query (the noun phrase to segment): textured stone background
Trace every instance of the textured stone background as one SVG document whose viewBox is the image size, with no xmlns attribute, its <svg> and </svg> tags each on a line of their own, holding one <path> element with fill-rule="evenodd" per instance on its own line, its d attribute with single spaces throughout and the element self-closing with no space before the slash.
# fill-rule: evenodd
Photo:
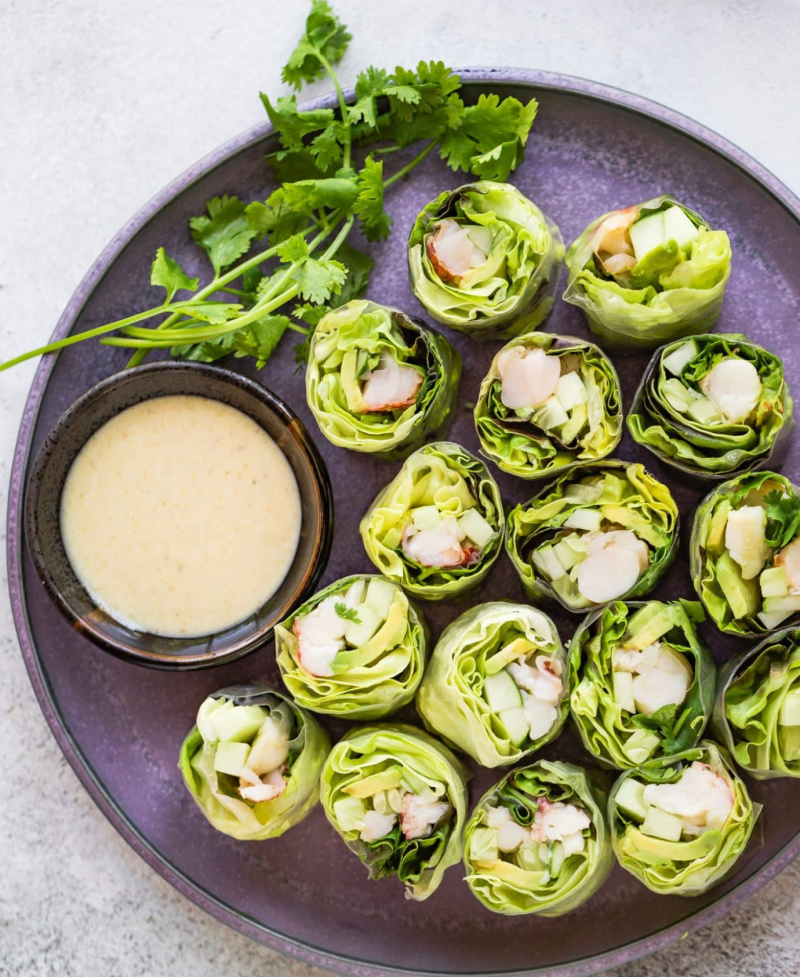
<svg viewBox="0 0 800 977">
<path fill-rule="evenodd" d="M 107 240 L 142 203 L 201 155 L 262 117 L 257 91 L 278 92 L 280 63 L 294 43 L 307 6 L 302 0 L 127 0 L 0 0 L 0 216 L 0 357 L 46 341 L 73 289 Z M 435 56 L 456 65 L 520 65 L 585 76 L 646 95 L 698 119 L 745 148 L 800 193 L 800 129 L 796 126 L 799 86 L 800 4 L 795 0 L 673 0 L 645 13 L 646 6 L 611 0 L 601 6 L 588 0 L 506 0 L 501 4 L 448 0 L 336 0 L 336 7 L 356 35 L 340 73 L 347 85 L 368 62 L 389 66 Z M 59 754 L 37 707 L 19 656 L 3 580 L 0 590 L 0 735 L 5 783 L 0 794 L 0 976 L 138 977 L 142 975 L 308 977 L 322 974 L 249 942 L 198 911 L 138 860 L 94 807 Z M 728 917 L 661 954 L 613 971 L 614 977 L 769 977 L 800 972 L 800 867 L 795 865 Z M 0 492 L 4 500 L 16 430 L 34 367 L 28 364 L 0 377 Z"/>
</svg>

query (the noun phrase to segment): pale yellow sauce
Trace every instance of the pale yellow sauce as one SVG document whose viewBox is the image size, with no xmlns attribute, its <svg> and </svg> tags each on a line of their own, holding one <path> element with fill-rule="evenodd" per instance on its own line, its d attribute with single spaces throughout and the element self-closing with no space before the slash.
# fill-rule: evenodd
<svg viewBox="0 0 800 977">
<path fill-rule="evenodd" d="M 126 409 L 101 427 L 79 452 L 68 474 L 61 499 L 61 533 L 73 569 L 97 605 L 119 622 L 133 629 L 166 636 L 204 636 L 235 626 L 259 609 L 280 586 L 294 558 L 300 534 L 301 510 L 297 481 L 283 452 L 257 423 L 233 407 L 200 396 L 163 396 Z"/>
</svg>

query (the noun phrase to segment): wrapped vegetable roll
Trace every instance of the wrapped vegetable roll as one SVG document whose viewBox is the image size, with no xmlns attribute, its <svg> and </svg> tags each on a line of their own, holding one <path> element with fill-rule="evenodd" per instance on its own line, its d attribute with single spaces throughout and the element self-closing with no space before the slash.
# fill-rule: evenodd
<svg viewBox="0 0 800 977">
<path fill-rule="evenodd" d="M 800 777 L 800 629 L 786 628 L 728 662 L 722 670 L 714 713 L 714 725 L 738 764 L 752 776 L 760 780 L 784 776 Z"/>
<path fill-rule="evenodd" d="M 355 728 L 333 747 L 321 775 L 321 800 L 327 818 L 349 847 L 368 868 L 370 879 L 397 876 L 406 886 L 406 898 L 423 901 L 439 886 L 446 869 L 461 860 L 467 799 L 467 772 L 453 754 L 430 736 L 408 725 L 389 725 Z"/>
<path fill-rule="evenodd" d="M 453 442 L 437 442 L 426 445 L 408 458 L 398 474 L 377 497 L 361 522 L 360 531 L 368 556 L 384 576 L 397 582 L 410 593 L 424 599 L 435 600 L 455 596 L 478 584 L 486 575 L 500 552 L 504 533 L 503 510 L 498 487 L 483 462 Z"/>
<path fill-rule="evenodd" d="M 542 478 L 558 470 L 604 458 L 616 448 L 622 434 L 622 409 L 619 382 L 614 366 L 596 345 L 583 340 L 546 334 L 532 334 L 511 341 L 495 356 L 489 372 L 482 382 L 474 416 L 483 454 L 505 471 L 526 479 Z"/>
<path fill-rule="evenodd" d="M 196 725 L 182 744 L 179 763 L 185 784 L 208 821 L 220 831 L 240 840 L 261 840 L 279 836 L 306 816 L 319 799 L 319 775 L 330 747 L 328 736 L 315 718 L 296 705 L 284 694 L 261 684 L 225 688 L 206 698 L 198 712 Z"/>
<path fill-rule="evenodd" d="M 569 281 L 563 299 L 583 309 L 590 328 L 607 348 L 650 349 L 685 336 L 709 331 L 719 317 L 731 264 L 731 250 L 727 233 L 711 229 L 703 218 L 667 194 L 625 209 L 613 211 L 593 221 L 568 249 L 566 260 Z"/>
<path fill-rule="evenodd" d="M 783 476 L 770 472 L 758 472 L 740 476 L 720 485 L 702 500 L 695 516 L 690 545 L 690 564 L 693 583 L 711 618 L 722 631 L 740 636 L 758 635 L 772 631 L 786 622 L 793 624 L 800 622 L 800 500 L 797 489 Z"/>
<path fill-rule="evenodd" d="M 620 601 L 590 613 L 576 631 L 569 646 L 569 677 L 571 713 L 584 745 L 603 765 L 623 769 L 640 764 L 651 758 L 678 753 L 694 746 L 702 735 L 713 708 L 716 668 L 708 648 L 698 635 L 696 625 L 706 619 L 699 602 L 680 600 L 668 603 L 657 601 L 626 603 Z"/>
<path fill-rule="evenodd" d="M 777 462 L 784 452 L 793 426 L 793 404 L 780 358 L 738 334 L 709 334 L 669 344 L 656 351 L 645 372 L 627 420 L 628 429 L 635 440 L 672 467 L 699 478 L 720 480 Z"/>
<path fill-rule="evenodd" d="M 535 913 L 549 917 L 558 916 L 578 907 L 599 889 L 611 871 L 615 859 L 604 813 L 606 797 L 584 769 L 565 762 L 545 760 L 511 771 L 480 799 L 467 825 L 464 861 L 468 886 L 477 899 L 490 910 L 508 915 Z"/>
<path fill-rule="evenodd" d="M 507 338 L 534 330 L 545 320 L 552 306 L 564 252 L 560 231 L 531 200 L 510 184 L 482 181 L 442 193 L 419 214 L 409 238 L 409 266 L 412 291 L 434 319 L 478 339 Z"/>
<path fill-rule="evenodd" d="M 705 740 L 694 749 L 673 756 L 654 760 L 624 773 L 616 782 L 609 797 L 609 822 L 614 850 L 620 865 L 656 893 L 689 896 L 701 895 L 720 881 L 732 868 L 745 849 L 760 809 L 749 797 L 745 784 L 734 772 L 728 753 L 712 741 Z"/>
<path fill-rule="evenodd" d="M 338 580 L 313 597 L 275 628 L 276 655 L 284 683 L 299 704 L 314 711 L 356 720 L 369 720 L 384 717 L 412 700 L 421 679 L 426 655 L 426 629 L 423 621 L 398 585 L 380 576 L 358 575 Z"/>
<path fill-rule="evenodd" d="M 359 299 L 326 314 L 313 333 L 306 375 L 306 400 L 324 436 L 335 445 L 357 451 L 375 453 L 388 458 L 403 457 L 447 426 L 455 409 L 461 366 L 459 354 L 442 336 L 397 310 Z"/>
<path fill-rule="evenodd" d="M 535 497 L 511 510 L 508 517 L 507 550 L 530 599 L 555 598 L 568 610 L 575 612 L 605 604 L 615 599 L 645 595 L 654 587 L 674 558 L 678 532 L 678 509 L 667 487 L 647 472 L 642 465 L 610 460 L 574 469 L 545 486 Z"/>
<path fill-rule="evenodd" d="M 477 605 L 460 616 L 445 629 L 436 646 L 418 693 L 417 708 L 428 727 L 484 766 L 511 765 L 557 736 L 567 716 L 566 656 L 555 625 L 547 615 L 529 606 L 499 601 Z"/>
</svg>

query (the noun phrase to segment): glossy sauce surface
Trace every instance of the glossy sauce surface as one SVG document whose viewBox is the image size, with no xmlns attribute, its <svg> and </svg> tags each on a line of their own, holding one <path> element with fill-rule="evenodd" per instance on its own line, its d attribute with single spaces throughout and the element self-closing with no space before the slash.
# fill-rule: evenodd
<svg viewBox="0 0 800 977">
<path fill-rule="evenodd" d="M 248 618 L 276 591 L 287 574 L 299 543 L 301 510 L 297 481 L 283 452 L 255 421 L 226 404 L 198 396 L 163 396 L 129 407 L 100 428 L 79 452 L 67 476 L 61 500 L 61 533 L 73 569 L 95 602 L 120 623 L 132 628 L 165 636 L 199 636 L 220 632 Z"/>
</svg>

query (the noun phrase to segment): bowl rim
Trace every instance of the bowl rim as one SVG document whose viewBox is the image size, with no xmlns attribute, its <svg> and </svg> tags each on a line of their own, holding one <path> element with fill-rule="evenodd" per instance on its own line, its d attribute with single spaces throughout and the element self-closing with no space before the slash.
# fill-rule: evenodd
<svg viewBox="0 0 800 977">
<path fill-rule="evenodd" d="M 219 366 L 189 361 L 158 360 L 127 369 L 108 376 L 85 391 L 63 411 L 46 436 L 33 459 L 24 489 L 23 510 L 24 536 L 38 576 L 48 595 L 68 622 L 101 649 L 125 661 L 142 666 L 174 671 L 206 668 L 231 662 L 245 656 L 268 642 L 272 637 L 275 625 L 311 593 L 327 565 L 332 543 L 334 517 L 332 488 L 325 463 L 308 431 L 299 418 L 283 400 L 259 382 Z M 254 631 L 212 651 L 182 656 L 152 650 L 144 651 L 112 637 L 75 611 L 54 579 L 43 550 L 37 529 L 37 512 L 43 473 L 49 463 L 53 449 L 73 423 L 110 391 L 141 382 L 139 378 L 162 373 L 180 373 L 200 378 L 210 377 L 241 390 L 272 411 L 292 434 L 311 473 L 315 492 L 314 503 L 320 517 L 311 559 L 289 601 L 284 602 L 268 620 Z M 140 401 L 155 399 L 166 394 L 156 392 Z M 115 623 L 124 630 L 134 632 L 119 622 Z M 217 399 L 213 393 L 200 395 Z"/>
</svg>

